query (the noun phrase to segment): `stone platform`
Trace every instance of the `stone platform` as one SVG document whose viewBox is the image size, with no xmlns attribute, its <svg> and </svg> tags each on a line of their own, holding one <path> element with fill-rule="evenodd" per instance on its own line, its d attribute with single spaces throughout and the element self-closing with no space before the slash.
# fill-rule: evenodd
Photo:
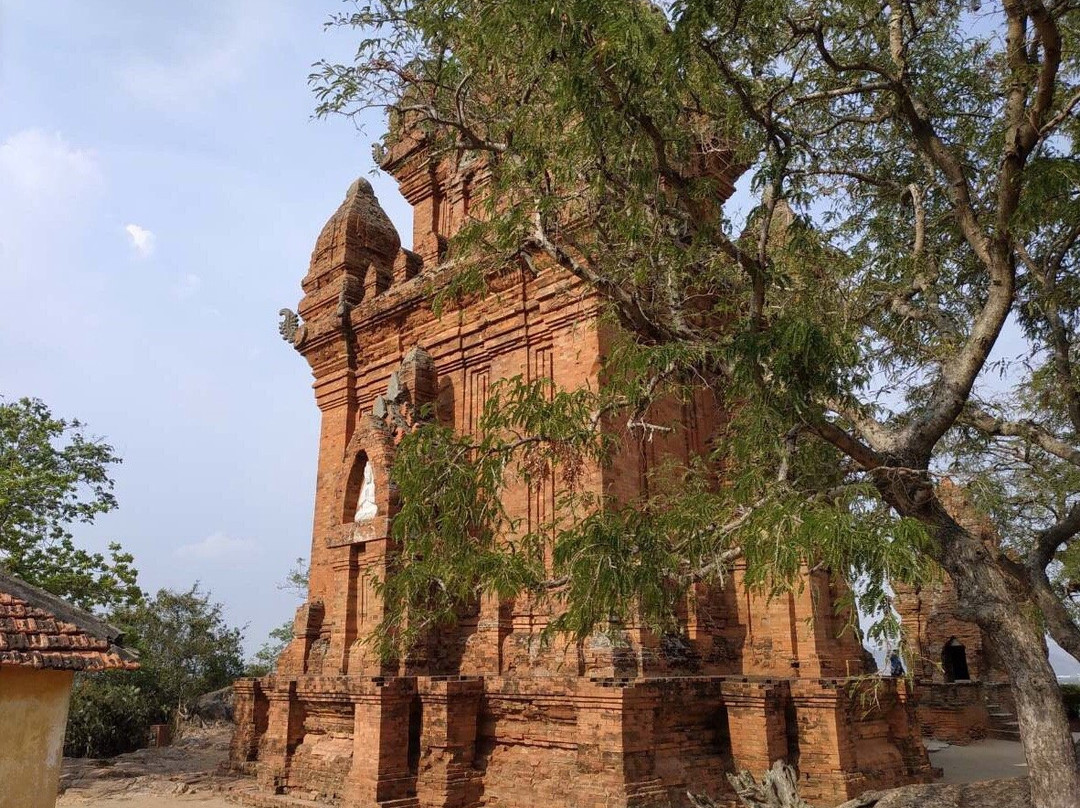
<svg viewBox="0 0 1080 808">
<path fill-rule="evenodd" d="M 750 677 L 688 676 L 655 678 L 525 679 L 501 677 L 274 677 L 240 682 L 232 760 L 258 760 L 258 779 L 266 793 L 301 794 L 358 808 L 380 806 L 518 806 L 555 805 L 576 808 L 685 805 L 687 789 L 735 805 L 723 771 L 764 771 L 776 758 L 799 762 L 804 797 L 821 806 L 839 803 L 871 786 L 879 788 L 924 780 L 931 774 L 926 752 L 910 731 L 911 711 L 902 685 L 887 679 L 782 680 Z"/>
</svg>

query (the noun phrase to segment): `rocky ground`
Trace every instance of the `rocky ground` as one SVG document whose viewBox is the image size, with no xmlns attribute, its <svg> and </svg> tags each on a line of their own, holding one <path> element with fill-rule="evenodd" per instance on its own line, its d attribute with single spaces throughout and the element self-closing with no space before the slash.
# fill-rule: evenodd
<svg viewBox="0 0 1080 808">
<path fill-rule="evenodd" d="M 839 808 L 1030 808 L 1031 803 L 1026 778 L 1015 778 L 960 784 L 935 784 L 905 787 L 885 792 L 873 792 L 839 806 Z"/>
<path fill-rule="evenodd" d="M 239 779 L 222 771 L 221 766 L 226 761 L 232 728 L 230 724 L 220 723 L 201 727 L 190 725 L 170 747 L 140 750 L 108 760 L 80 759 L 65 759 L 60 785 L 61 794 L 57 808 L 79 807 L 91 808 L 169 808 L 173 806 L 197 805 L 201 808 L 235 808 L 234 804 L 225 800 L 221 793 Z"/>
</svg>

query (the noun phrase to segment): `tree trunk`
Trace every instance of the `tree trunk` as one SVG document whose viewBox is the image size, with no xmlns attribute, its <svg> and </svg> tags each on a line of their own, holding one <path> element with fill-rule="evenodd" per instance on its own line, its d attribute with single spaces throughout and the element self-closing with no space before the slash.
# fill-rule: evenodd
<svg viewBox="0 0 1080 808">
<path fill-rule="evenodd" d="M 1037 606 L 1010 586 L 1008 577 L 998 565 L 992 550 L 953 522 L 941 531 L 943 553 L 942 564 L 954 582 L 960 606 L 989 636 L 1009 678 L 1026 758 L 1033 808 L 1077 808 L 1080 804 L 1080 773 L 1077 768 L 1071 735 L 1056 677 L 1049 662 L 1042 628 L 1035 617 L 1038 613 Z"/>
<path fill-rule="evenodd" d="M 1080 804 L 1080 772 L 1077 768 L 1072 737 L 1056 677 L 1048 660 L 1043 633 L 1018 608 L 993 634 L 996 651 L 1008 672 L 1027 763 L 1033 806 L 1037 808 L 1077 808 Z"/>
<path fill-rule="evenodd" d="M 752 772 L 741 770 L 736 774 L 728 773 L 728 779 L 743 805 L 747 808 L 812 808 L 799 796 L 798 777 L 795 769 L 778 759 L 764 775 L 759 783 Z M 688 793 L 695 808 L 709 808 L 709 806 L 697 800 Z"/>
</svg>

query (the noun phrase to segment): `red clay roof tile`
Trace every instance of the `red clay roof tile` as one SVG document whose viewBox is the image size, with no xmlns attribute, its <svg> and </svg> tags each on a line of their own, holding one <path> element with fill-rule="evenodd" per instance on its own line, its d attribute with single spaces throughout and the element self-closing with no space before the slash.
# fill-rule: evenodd
<svg viewBox="0 0 1080 808">
<path fill-rule="evenodd" d="M 88 613 L 76 608 L 56 597 L 0 571 L 0 664 L 39 668 L 85 671 L 138 668 L 135 654 L 121 645 L 122 637 L 119 631 Z"/>
</svg>

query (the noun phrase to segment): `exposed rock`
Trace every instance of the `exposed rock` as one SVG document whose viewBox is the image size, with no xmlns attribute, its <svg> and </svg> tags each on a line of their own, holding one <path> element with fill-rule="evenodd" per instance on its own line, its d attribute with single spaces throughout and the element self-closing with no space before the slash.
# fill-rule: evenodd
<svg viewBox="0 0 1080 808">
<path fill-rule="evenodd" d="M 233 688 L 229 686 L 224 688 L 204 694 L 197 699 L 193 707 L 192 714 L 205 720 L 218 721 L 231 721 L 233 717 L 234 695 Z"/>
<path fill-rule="evenodd" d="M 98 801 L 123 798 L 134 800 L 133 808 L 138 805 L 137 795 L 209 794 L 246 782 L 241 778 L 220 771 L 227 756 L 230 727 L 219 722 L 209 726 L 187 725 L 172 746 L 139 750 L 107 760 L 65 758 L 59 788 L 64 797 L 60 805 L 97 805 Z"/>
<path fill-rule="evenodd" d="M 837 808 L 1031 808 L 1031 801 L 1027 778 L 1014 778 L 963 784 L 935 784 L 907 786 L 887 791 L 870 792 L 842 804 Z"/>
</svg>

